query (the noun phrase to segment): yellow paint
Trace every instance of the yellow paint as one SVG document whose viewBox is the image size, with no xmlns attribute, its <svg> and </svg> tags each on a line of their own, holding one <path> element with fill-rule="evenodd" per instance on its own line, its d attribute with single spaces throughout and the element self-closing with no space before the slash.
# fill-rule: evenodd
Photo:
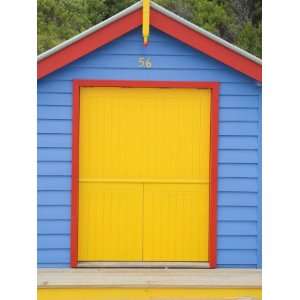
<svg viewBox="0 0 300 300">
<path fill-rule="evenodd" d="M 209 152 L 210 142 L 210 91 L 193 89 L 125 88 L 81 88 L 80 97 L 80 134 L 79 235 L 79 261 L 208 261 Z"/>
<path fill-rule="evenodd" d="M 208 261 L 208 196 L 209 198 L 208 184 L 145 184 L 144 201 L 144 261 L 150 261 Z"/>
<path fill-rule="evenodd" d="M 143 32 L 144 44 L 147 45 L 148 43 L 150 31 L 150 0 L 143 0 Z"/>
<path fill-rule="evenodd" d="M 142 245 L 141 241 L 142 227 L 142 193 L 143 189 L 141 184 L 132 184 L 80 183 L 80 199 L 85 199 L 79 203 L 79 242 L 78 257 L 79 261 L 114 261 L 118 260 L 131 261 L 138 261 L 142 260 Z"/>
<path fill-rule="evenodd" d="M 100 289 L 96 288 L 94 289 L 38 289 L 38 299 L 41 300 L 105 300 L 131 300 L 135 299 L 152 300 L 173 300 L 186 299 L 193 300 L 214 300 L 219 300 L 223 299 L 230 300 L 237 300 L 242 298 L 240 297 L 251 297 L 251 300 L 261 299 L 261 289 L 181 289 L 124 289 Z"/>
</svg>

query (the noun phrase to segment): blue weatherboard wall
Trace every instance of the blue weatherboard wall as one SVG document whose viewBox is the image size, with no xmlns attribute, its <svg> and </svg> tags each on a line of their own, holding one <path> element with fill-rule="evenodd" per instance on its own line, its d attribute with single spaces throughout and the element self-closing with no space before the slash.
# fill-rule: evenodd
<svg viewBox="0 0 300 300">
<path fill-rule="evenodd" d="M 261 257 L 261 218 L 260 214 L 261 200 L 261 160 L 260 156 L 261 134 L 261 87 L 252 79 L 152 28 L 149 47 L 144 48 L 142 41 L 140 28 L 51 74 L 38 82 L 38 261 L 39 267 L 68 267 L 70 260 L 70 219 L 71 185 L 72 79 L 150 80 L 183 81 L 217 81 L 221 82 L 220 95 L 218 211 L 217 267 L 260 267 Z M 151 57 L 153 69 L 142 69 L 137 66 L 140 56 Z"/>
</svg>

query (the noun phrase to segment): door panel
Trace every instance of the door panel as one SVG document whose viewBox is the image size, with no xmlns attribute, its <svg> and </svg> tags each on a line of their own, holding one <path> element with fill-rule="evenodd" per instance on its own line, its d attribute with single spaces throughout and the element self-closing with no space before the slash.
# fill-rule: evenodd
<svg viewBox="0 0 300 300">
<path fill-rule="evenodd" d="M 208 184 L 146 184 L 144 188 L 144 232 L 143 257 L 145 261 L 199 261 L 208 261 L 208 218 L 209 212 L 208 201 L 209 193 Z"/>
<path fill-rule="evenodd" d="M 141 181 L 190 179 L 192 180 L 207 179 L 209 174 L 209 166 L 210 90 L 184 89 L 134 88 L 81 88 L 80 95 L 80 179 L 96 178 L 104 180 L 137 180 Z"/>
<path fill-rule="evenodd" d="M 79 242 L 78 257 L 79 261 L 142 261 L 142 226 L 143 188 L 141 184 L 122 184 L 85 182 L 80 184 L 79 221 Z"/>
</svg>

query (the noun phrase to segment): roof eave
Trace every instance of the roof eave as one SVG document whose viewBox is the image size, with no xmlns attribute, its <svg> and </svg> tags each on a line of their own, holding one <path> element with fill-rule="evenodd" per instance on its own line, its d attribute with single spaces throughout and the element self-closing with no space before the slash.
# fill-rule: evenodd
<svg viewBox="0 0 300 300">
<path fill-rule="evenodd" d="M 38 62 L 51 55 L 65 48 L 79 40 L 80 40 L 98 30 L 108 25 L 129 14 L 137 10 L 142 7 L 142 2 L 140 1 L 130 6 L 124 10 L 109 18 L 95 25 L 75 36 L 46 51 L 37 56 L 37 60 Z"/>
<path fill-rule="evenodd" d="M 230 43 L 219 37 L 196 25 L 188 21 L 172 12 L 161 6 L 151 1 L 151 7 L 155 10 L 161 13 L 191 29 L 196 32 L 198 32 L 203 35 L 221 45 L 246 58 L 257 64 L 262 65 L 262 60 L 254 55 Z M 137 2 L 124 10 L 92 27 L 52 48 L 44 52 L 37 57 L 37 61 L 39 62 L 48 57 L 82 39 L 104 27 L 132 13 L 136 11 L 142 7 L 142 0 Z"/>
<path fill-rule="evenodd" d="M 254 55 L 234 45 L 202 28 L 194 24 L 179 16 L 172 12 L 157 4 L 153 2 L 151 2 L 151 7 L 177 21 L 190 28 L 195 31 L 196 31 L 213 40 L 232 50 L 237 53 L 253 61 L 258 64 L 262 64 L 262 60 Z"/>
</svg>

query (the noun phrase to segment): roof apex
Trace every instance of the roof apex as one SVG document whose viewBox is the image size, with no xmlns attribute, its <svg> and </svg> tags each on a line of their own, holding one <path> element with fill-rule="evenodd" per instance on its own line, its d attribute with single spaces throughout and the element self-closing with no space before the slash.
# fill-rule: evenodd
<svg viewBox="0 0 300 300">
<path fill-rule="evenodd" d="M 222 55 L 218 54 L 218 51 L 225 52 L 228 57 L 224 59 L 224 63 L 246 74 L 251 77 L 261 81 L 261 70 L 262 60 L 254 55 L 234 45 L 198 26 L 177 15 L 169 10 L 151 1 L 152 16 L 156 15 L 161 21 L 150 21 L 150 24 L 158 29 L 165 27 L 168 27 L 166 32 L 176 38 L 177 34 L 172 27 L 172 25 L 179 26 L 178 28 L 182 31 L 184 27 L 185 34 L 182 34 L 180 38 L 178 33 L 178 39 L 193 47 L 196 43 L 195 49 L 202 50 L 200 44 L 207 42 L 205 53 L 213 57 L 222 61 Z M 113 16 L 95 25 L 79 34 L 44 52 L 37 57 L 38 64 L 38 78 L 40 78 L 59 68 L 46 67 L 50 70 L 39 72 L 39 68 L 41 64 L 50 66 L 50 63 L 45 62 L 49 59 L 53 61 L 54 57 L 60 53 L 64 49 L 70 46 L 73 47 L 78 43 L 83 43 L 82 39 L 88 39 L 99 32 L 99 30 L 104 30 L 103 35 L 105 35 L 104 31 L 115 23 L 122 22 L 122 20 L 131 17 L 131 25 L 127 24 L 127 27 L 134 28 L 140 24 L 137 24 L 137 19 L 142 22 L 137 13 L 142 7 L 142 1 L 139 1 Z M 189 41 L 185 41 L 185 35 L 186 34 L 193 36 Z M 169 20 L 169 25 L 165 25 L 161 20 Z M 237 63 L 229 61 L 234 57 L 238 59 Z M 106 43 L 113 40 L 113 38 L 108 38 Z M 70 63 L 72 59 L 68 58 L 66 63 Z M 105 44 L 103 41 L 99 47 Z M 199 42 L 194 42 L 195 38 Z M 135 13 L 136 17 L 132 18 Z M 198 38 L 202 35 L 202 39 Z M 61 63 L 61 67 L 65 64 Z"/>
<path fill-rule="evenodd" d="M 232 44 L 210 32 L 177 15 L 169 10 L 159 5 L 153 1 L 150 1 L 151 8 L 152 8 L 174 19 L 192 29 L 199 32 L 215 41 L 257 63 L 262 65 L 262 60 L 254 55 Z M 47 57 L 77 41 L 96 31 L 109 24 L 137 10 L 142 7 L 142 1 L 139 1 L 113 16 L 93 26 L 79 34 L 71 38 L 48 50 L 37 56 L 37 60 L 39 61 Z"/>
</svg>

